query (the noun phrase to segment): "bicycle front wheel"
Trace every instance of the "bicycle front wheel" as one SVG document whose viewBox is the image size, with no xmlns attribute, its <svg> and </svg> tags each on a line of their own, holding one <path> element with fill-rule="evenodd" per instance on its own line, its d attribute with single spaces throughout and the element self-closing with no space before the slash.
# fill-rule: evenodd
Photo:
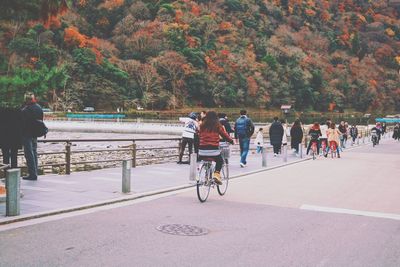
<svg viewBox="0 0 400 267">
<path fill-rule="evenodd" d="M 219 195 L 223 196 L 226 192 L 228 187 L 229 177 L 229 169 L 227 164 L 225 163 L 222 168 L 220 173 L 221 175 L 222 185 L 217 185 L 217 190 L 219 194 Z"/>
<path fill-rule="evenodd" d="M 212 177 L 210 177 L 212 173 L 211 170 L 211 166 L 208 164 L 203 164 L 199 172 L 199 175 L 197 183 L 197 194 L 199 201 L 203 203 L 204 202 L 206 201 L 209 195 L 211 185 Z"/>
</svg>

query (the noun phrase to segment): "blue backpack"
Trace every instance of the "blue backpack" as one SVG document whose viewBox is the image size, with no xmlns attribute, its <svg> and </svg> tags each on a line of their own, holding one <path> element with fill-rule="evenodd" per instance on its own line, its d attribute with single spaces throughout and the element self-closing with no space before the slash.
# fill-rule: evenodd
<svg viewBox="0 0 400 267">
<path fill-rule="evenodd" d="M 242 137 L 247 136 L 249 130 L 248 129 L 248 121 L 249 119 L 245 117 L 241 117 L 237 119 L 236 124 L 236 129 L 237 135 Z"/>
</svg>

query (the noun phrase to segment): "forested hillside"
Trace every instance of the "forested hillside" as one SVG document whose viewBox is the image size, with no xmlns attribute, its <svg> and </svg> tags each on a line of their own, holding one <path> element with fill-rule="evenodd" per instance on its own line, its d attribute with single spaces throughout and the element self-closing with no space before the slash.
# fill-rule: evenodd
<svg viewBox="0 0 400 267">
<path fill-rule="evenodd" d="M 265 108 L 276 108 L 289 102 L 298 110 L 326 111 L 335 108 L 351 108 L 360 111 L 400 111 L 400 6 L 395 1 L 329 0 L 197 0 L 170 1 L 166 0 L 85 0 L 69 1 L 31 0 L 4 0 L 0 5 L 0 104 L 18 104 L 26 90 L 34 91 L 45 105 L 60 110 L 80 110 L 84 106 L 93 106 L 97 109 L 114 110 L 118 107 L 133 108 L 138 105 L 151 109 L 172 109 L 186 106 L 223 107 L 241 106 Z"/>
</svg>

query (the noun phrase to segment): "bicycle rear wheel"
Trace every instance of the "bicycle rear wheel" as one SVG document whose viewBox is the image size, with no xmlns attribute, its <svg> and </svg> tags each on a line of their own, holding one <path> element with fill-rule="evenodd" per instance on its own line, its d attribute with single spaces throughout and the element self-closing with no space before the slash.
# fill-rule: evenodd
<svg viewBox="0 0 400 267">
<path fill-rule="evenodd" d="M 197 194 L 199 201 L 203 203 L 204 202 L 206 201 L 209 195 L 211 185 L 212 177 L 210 177 L 212 173 L 211 168 L 211 164 L 207 163 L 203 164 L 199 172 L 199 177 L 197 183 Z"/>
<path fill-rule="evenodd" d="M 217 190 L 219 194 L 219 195 L 223 196 L 226 192 L 228 187 L 229 177 L 229 169 L 227 164 L 225 163 L 222 168 L 220 173 L 221 175 L 222 185 L 217 185 Z"/>
</svg>

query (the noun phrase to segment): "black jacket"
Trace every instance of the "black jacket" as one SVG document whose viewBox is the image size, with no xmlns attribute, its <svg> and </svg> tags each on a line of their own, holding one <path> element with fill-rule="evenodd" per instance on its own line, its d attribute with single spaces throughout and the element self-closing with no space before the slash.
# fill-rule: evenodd
<svg viewBox="0 0 400 267">
<path fill-rule="evenodd" d="M 220 118 L 219 121 L 225 129 L 228 134 L 230 134 L 234 132 L 232 129 L 232 128 L 228 120 L 224 118 Z"/>
<path fill-rule="evenodd" d="M 41 107 L 36 103 L 31 103 L 33 104 L 28 104 L 23 107 L 22 110 L 22 114 L 24 122 L 23 129 L 22 128 L 23 134 L 23 136 L 28 137 L 33 137 L 32 130 L 32 126 L 35 120 L 43 120 L 43 111 Z"/>
<path fill-rule="evenodd" d="M 284 129 L 281 123 L 277 121 L 276 121 L 271 124 L 269 131 L 270 141 L 271 145 L 277 145 L 282 144 L 282 138 L 284 133 Z"/>
<path fill-rule="evenodd" d="M 14 148 L 18 149 L 22 148 L 22 126 L 23 124 L 22 113 L 19 109 L 5 108 L 0 108 L 0 147 L 5 149 Z"/>
<path fill-rule="evenodd" d="M 299 126 L 292 126 L 290 131 L 291 141 L 291 147 L 295 147 L 300 143 L 302 142 L 303 136 L 303 131 L 301 127 Z"/>
</svg>

